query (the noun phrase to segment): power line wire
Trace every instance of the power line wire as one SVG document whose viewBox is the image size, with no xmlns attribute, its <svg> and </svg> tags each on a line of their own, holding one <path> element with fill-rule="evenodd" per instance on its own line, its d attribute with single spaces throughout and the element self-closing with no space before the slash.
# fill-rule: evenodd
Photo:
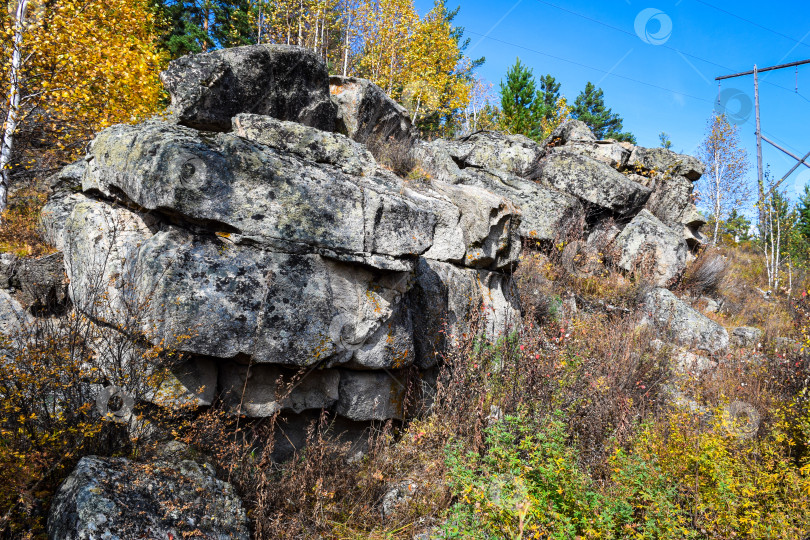
<svg viewBox="0 0 810 540">
<path fill-rule="evenodd" d="M 593 22 L 635 38 L 638 37 L 635 33 L 586 15 L 552 3 L 545 0 L 535 0 L 538 2 L 587 20 Z M 693 54 L 685 52 L 666 44 L 660 44 L 659 46 L 686 56 L 728 71 L 733 71 L 731 68 Z M 794 90 L 763 79 L 763 82 L 770 85 L 801 96 L 805 100 L 810 101 L 805 97 Z"/>
<path fill-rule="evenodd" d="M 714 104 L 714 100 L 707 99 L 671 89 L 629 77 L 621 75 L 565 58 L 547 53 L 518 44 L 469 30 L 465 30 L 465 32 L 479 36 L 483 39 L 489 39 L 507 45 L 561 61 L 581 67 L 630 81 L 635 83 L 654 88 L 707 103 Z M 783 144 L 790 149 L 796 152 L 797 150 L 787 143 L 779 138 L 763 130 L 763 133 Z M 804 99 L 808 99 L 807 98 L 798 93 L 798 95 Z"/>
<path fill-rule="evenodd" d="M 468 33 L 472 34 L 507 45 L 521 49 L 558 60 L 602 73 L 661 90 L 709 103 L 714 103 L 714 101 L 657 85 L 629 77 L 591 66 L 569 59 L 547 53 L 521 45 L 478 33 L 470 30 L 464 30 Z"/>
<path fill-rule="evenodd" d="M 696 0 L 697 2 L 705 5 L 736 18 L 758 27 L 762 29 L 785 38 L 796 43 L 810 47 L 810 44 L 801 41 L 775 30 L 769 28 L 731 12 L 702 0 Z"/>
</svg>

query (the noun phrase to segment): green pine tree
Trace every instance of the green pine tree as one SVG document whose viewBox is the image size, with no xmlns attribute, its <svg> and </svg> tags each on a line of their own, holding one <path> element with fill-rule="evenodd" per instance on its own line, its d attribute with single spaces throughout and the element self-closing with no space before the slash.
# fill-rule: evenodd
<svg viewBox="0 0 810 540">
<path fill-rule="evenodd" d="M 500 117 L 503 128 L 511 133 L 521 134 L 534 138 L 540 137 L 540 120 L 542 116 L 541 105 L 542 103 L 536 90 L 536 84 L 531 69 L 522 64 L 519 57 L 507 73 L 506 82 L 501 81 L 500 85 L 501 95 L 501 113 Z"/>
<path fill-rule="evenodd" d="M 221 0 L 153 0 L 153 6 L 163 29 L 160 45 L 172 59 L 188 54 L 210 51 L 220 48 L 251 44 L 256 42 L 256 30 L 251 21 L 256 4 L 248 0 L 225 1 Z"/>
<path fill-rule="evenodd" d="M 585 88 L 576 99 L 572 111 L 572 116 L 582 121 L 588 125 L 598 139 L 604 139 L 611 138 L 636 144 L 636 138 L 629 132 L 622 132 L 624 122 L 618 114 L 613 113 L 611 109 L 606 107 L 602 90 L 596 87 L 589 81 Z"/>
<path fill-rule="evenodd" d="M 548 74 L 540 78 L 540 89 L 537 98 L 540 104 L 540 112 L 543 118 L 547 120 L 553 119 L 557 108 L 557 102 L 560 97 L 560 85 L 552 75 Z"/>
<path fill-rule="evenodd" d="M 255 24 L 251 21 L 255 19 L 256 2 L 248 0 L 239 0 L 227 2 L 216 0 L 212 33 L 214 39 L 220 47 L 226 48 L 252 44 L 256 43 L 257 31 Z"/>
<path fill-rule="evenodd" d="M 738 213 L 736 209 L 732 209 L 728 215 L 726 220 L 721 223 L 721 234 L 730 236 L 738 242 L 747 241 L 751 239 L 751 221 L 743 215 Z"/>
<path fill-rule="evenodd" d="M 214 6 L 212 0 L 205 0 L 198 2 L 192 0 L 155 0 L 154 3 L 163 31 L 160 41 L 160 47 L 167 51 L 171 60 L 188 54 L 192 54 L 215 49 L 216 45 L 210 31 L 214 21 Z"/>
<path fill-rule="evenodd" d="M 810 242 L 810 184 L 804 186 L 803 194 L 801 195 L 797 206 L 798 216 L 797 228 L 801 235 Z"/>
</svg>

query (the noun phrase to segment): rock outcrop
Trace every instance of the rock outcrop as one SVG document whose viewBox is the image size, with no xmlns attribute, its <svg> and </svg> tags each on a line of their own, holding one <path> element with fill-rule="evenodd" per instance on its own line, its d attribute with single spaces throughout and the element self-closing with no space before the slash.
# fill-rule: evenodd
<svg viewBox="0 0 810 540">
<path fill-rule="evenodd" d="M 43 233 L 60 253 L 20 264 L 8 257 L 0 258 L 0 359 L 15 351 L 14 337 L 32 327 L 34 318 L 53 315 L 52 306 L 81 313 L 112 345 L 129 342 L 115 359 L 97 336 L 82 345 L 95 354 L 92 386 L 126 394 L 110 374 L 115 366 L 135 371 L 140 349 L 177 349 L 182 359 L 158 387 L 125 396 L 163 406 L 209 407 L 220 399 L 232 413 L 257 418 L 276 416 L 285 429 L 273 456 L 288 457 L 306 441 L 307 425 L 328 409 L 336 434 L 356 443 L 370 423 L 404 418 L 412 389 L 434 381 L 441 355 L 473 331 L 495 341 L 521 324 L 521 306 L 512 277 L 523 243 L 560 248 L 563 268 L 572 276 L 591 279 L 609 265 L 665 288 L 684 272 L 690 251 L 700 244 L 702 219 L 692 203 L 693 184 L 703 167 L 692 157 L 596 138 L 582 121 L 566 122 L 541 144 L 520 135 L 479 132 L 454 140 L 416 140 L 407 111 L 368 80 L 330 76 L 317 55 L 303 48 L 261 45 L 189 56 L 173 61 L 161 77 L 173 100 L 167 115 L 135 125 L 114 125 L 97 134 L 86 155 L 51 178 L 51 195 L 41 215 Z M 247 538 L 244 512 L 231 487 L 194 461 L 159 461 L 147 464 L 85 456 L 54 499 L 49 526 L 51 538 L 111 538 L 203 536 L 207 538 Z M 718 354 L 729 345 L 728 332 L 661 287 L 644 296 L 645 320 L 661 338 L 684 347 L 677 361 L 683 373 L 710 369 L 715 363 L 686 349 Z M 404 179 L 383 165 L 390 144 L 407 151 L 414 173 Z M 734 340 L 749 347 L 757 338 L 739 328 Z M 123 410 L 131 428 L 133 413 Z"/>
<path fill-rule="evenodd" d="M 122 318 L 150 342 L 175 347 L 192 358 L 170 384 L 199 405 L 208 405 L 218 391 L 235 412 L 255 417 L 326 409 L 355 422 L 402 417 L 406 380 L 432 367 L 449 341 L 468 330 L 472 314 L 483 314 L 480 328 L 495 337 L 520 321 L 518 296 L 505 272 L 516 266 L 520 248 L 520 215 L 512 202 L 482 186 L 442 182 L 409 183 L 380 166 L 362 142 L 370 137 L 410 137 L 410 124 L 404 111 L 368 81 L 344 80 L 332 90 L 349 137 L 332 131 L 329 123 L 314 123 L 304 113 L 318 108 L 330 89 L 325 67 L 299 48 L 261 47 L 240 48 L 184 58 L 172 63 L 162 76 L 172 96 L 171 121 L 152 120 L 136 125 L 115 125 L 97 134 L 84 160 L 66 169 L 53 184 L 61 186 L 43 213 L 43 224 L 53 242 L 62 249 L 73 305 L 105 328 L 118 328 Z M 295 65 L 289 80 L 265 71 Z M 167 392 L 160 389 L 146 397 L 162 402 Z"/>
<path fill-rule="evenodd" d="M 636 271 L 640 246 L 646 251 L 664 255 L 649 272 L 648 278 L 657 285 L 663 285 L 683 272 L 689 252 L 704 242 L 699 230 L 704 221 L 692 202 L 693 182 L 700 177 L 704 167 L 696 159 L 661 149 L 646 149 L 622 142 L 597 140 L 584 123 L 571 121 L 559 126 L 541 145 L 523 136 L 481 132 L 452 141 L 417 142 L 414 151 L 419 167 L 431 177 L 449 183 L 482 187 L 511 201 L 521 212 L 520 234 L 525 240 L 563 242 L 584 239 L 588 245 L 594 244 L 590 237 L 596 235 L 603 251 L 609 252 L 612 264 L 629 271 Z M 627 227 L 631 227 L 618 244 L 610 244 Z M 613 229 L 616 233 L 606 240 L 603 233 Z"/>
<path fill-rule="evenodd" d="M 411 139 L 412 129 L 410 117 L 406 109 L 390 98 L 381 88 L 367 80 L 353 77 L 333 76 L 329 80 L 329 88 L 337 108 L 336 131 L 360 143 L 367 143 L 371 141 L 384 141 L 392 139 L 399 141 Z"/>
<path fill-rule="evenodd" d="M 702 167 L 693 158 L 612 141 L 598 141 L 581 121 L 564 123 L 542 145 L 523 136 L 481 132 L 455 140 L 416 141 L 407 112 L 368 80 L 328 76 L 326 68 L 313 53 L 299 48 L 261 45 L 190 56 L 173 61 L 161 77 L 173 100 L 167 119 L 109 127 L 96 136 L 85 158 L 54 176 L 52 197 L 42 213 L 43 227 L 52 243 L 62 252 L 72 305 L 105 327 L 116 328 L 123 312 L 149 342 L 173 345 L 191 358 L 172 383 L 200 405 L 212 403 L 216 390 L 235 411 L 249 416 L 298 415 L 326 408 L 350 422 L 401 418 L 406 378 L 432 370 L 444 350 L 475 324 L 493 338 L 520 322 L 520 305 L 508 273 L 516 266 L 522 241 L 564 243 L 609 254 L 605 262 L 634 273 L 643 267 L 652 283 L 664 286 L 684 270 L 689 246 L 699 239 L 690 195 Z M 380 165 L 368 148 L 375 141 L 405 141 L 424 180 L 403 179 Z"/>
<path fill-rule="evenodd" d="M 48 537 L 55 540 L 155 538 L 205 538 L 221 540 L 232 539 L 249 539 L 246 514 L 241 502 L 230 484 L 217 479 L 212 468 L 189 460 L 136 463 L 123 458 L 104 458 L 89 456 L 81 459 L 71 474 L 62 484 L 52 502 L 48 524 Z"/>
</svg>

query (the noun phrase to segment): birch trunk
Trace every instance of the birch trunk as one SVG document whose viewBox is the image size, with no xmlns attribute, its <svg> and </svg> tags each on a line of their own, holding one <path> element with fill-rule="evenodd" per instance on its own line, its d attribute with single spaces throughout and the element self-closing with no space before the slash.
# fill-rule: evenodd
<svg viewBox="0 0 810 540">
<path fill-rule="evenodd" d="M 22 61 L 21 53 L 28 0 L 19 0 L 15 15 L 13 46 L 10 73 L 10 84 L 7 116 L 2 143 L 0 150 L 0 214 L 6 210 L 8 199 L 8 192 L 10 184 L 10 165 L 15 135 L 17 128 L 20 104 L 20 72 Z"/>
</svg>

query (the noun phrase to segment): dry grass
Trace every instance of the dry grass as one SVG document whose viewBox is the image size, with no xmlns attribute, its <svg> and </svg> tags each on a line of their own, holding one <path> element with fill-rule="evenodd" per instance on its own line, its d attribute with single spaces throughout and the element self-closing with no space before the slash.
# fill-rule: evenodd
<svg viewBox="0 0 810 540">
<path fill-rule="evenodd" d="M 740 326 L 755 326 L 764 331 L 766 341 L 771 341 L 777 337 L 788 337 L 795 334 L 794 323 L 790 308 L 790 300 L 780 295 L 775 295 L 768 298 L 762 292 L 767 290 L 767 279 L 762 255 L 751 246 L 743 244 L 734 248 L 726 248 L 722 250 L 728 267 L 717 289 L 717 295 L 723 302 L 721 312 L 708 315 L 728 328 Z"/>
<path fill-rule="evenodd" d="M 686 270 L 681 280 L 680 285 L 681 290 L 697 297 L 704 295 L 715 295 L 724 279 L 728 273 L 729 265 L 722 250 L 717 248 L 705 248 Z"/>
<path fill-rule="evenodd" d="M 400 139 L 392 137 L 386 138 L 382 138 L 378 136 L 374 136 L 367 141 L 366 145 L 379 164 L 389 169 L 400 177 L 407 177 L 414 169 L 417 163 L 413 155 L 412 150 L 413 143 L 411 139 Z"/>
</svg>

